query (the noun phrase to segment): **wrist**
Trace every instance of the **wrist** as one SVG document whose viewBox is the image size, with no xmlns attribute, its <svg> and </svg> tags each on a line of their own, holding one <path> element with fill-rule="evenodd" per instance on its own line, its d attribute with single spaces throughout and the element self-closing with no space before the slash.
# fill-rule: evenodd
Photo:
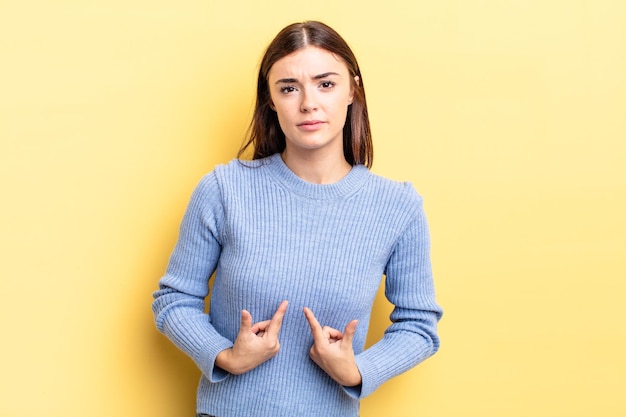
<svg viewBox="0 0 626 417">
<path fill-rule="evenodd" d="M 362 377 L 359 370 L 355 367 L 353 372 L 348 376 L 346 376 L 343 385 L 347 387 L 352 387 L 356 386 L 361 385 L 362 381 Z"/>
<path fill-rule="evenodd" d="M 215 366 L 220 368 L 232 374 L 237 374 L 233 368 L 232 363 L 232 348 L 228 348 L 218 353 L 215 360 Z"/>
</svg>

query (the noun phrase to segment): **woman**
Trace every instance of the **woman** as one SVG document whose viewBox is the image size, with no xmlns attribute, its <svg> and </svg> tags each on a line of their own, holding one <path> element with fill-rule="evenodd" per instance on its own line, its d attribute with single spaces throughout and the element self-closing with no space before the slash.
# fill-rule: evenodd
<svg viewBox="0 0 626 417">
<path fill-rule="evenodd" d="M 197 395 L 198 416 L 237 417 L 358 416 L 360 400 L 390 378 L 409 369 L 435 353 L 440 345 L 435 326 L 443 313 L 435 300 L 429 253 L 429 234 L 421 200 L 410 184 L 390 181 L 370 173 L 372 146 L 362 77 L 355 57 L 343 39 L 331 28 L 317 21 L 290 25 L 280 32 L 266 50 L 259 72 L 256 104 L 249 139 L 240 152 L 253 145 L 253 161 L 233 161 L 205 175 L 194 192 L 180 229 L 180 235 L 153 304 L 157 327 L 194 360 L 202 372 Z M 372 307 L 382 276 L 386 275 L 385 295 L 394 306 L 390 325 L 381 341 L 363 350 Z M 204 299 L 209 293 L 208 279 L 215 271 L 209 314 L 204 313 Z"/>
</svg>

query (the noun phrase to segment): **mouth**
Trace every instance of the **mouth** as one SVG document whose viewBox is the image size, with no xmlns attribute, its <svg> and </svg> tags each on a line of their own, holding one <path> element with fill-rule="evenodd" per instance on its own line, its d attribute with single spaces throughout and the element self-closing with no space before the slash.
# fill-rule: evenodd
<svg viewBox="0 0 626 417">
<path fill-rule="evenodd" d="M 308 120 L 301 123 L 297 124 L 298 129 L 305 132 L 314 132 L 320 130 L 324 124 L 324 122 L 317 120 Z"/>
<path fill-rule="evenodd" d="M 298 126 L 313 126 L 320 125 L 325 122 L 323 122 L 318 120 L 308 120 L 298 124 Z"/>
</svg>

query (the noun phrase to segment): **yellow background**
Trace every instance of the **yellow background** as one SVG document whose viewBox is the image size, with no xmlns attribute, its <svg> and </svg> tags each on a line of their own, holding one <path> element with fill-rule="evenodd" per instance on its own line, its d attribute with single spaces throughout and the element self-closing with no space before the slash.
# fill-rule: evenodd
<svg viewBox="0 0 626 417">
<path fill-rule="evenodd" d="M 393 178 L 412 181 L 424 196 L 431 226 L 438 299 L 447 311 L 440 326 L 443 347 L 433 359 L 386 384 L 362 403 L 362 416 L 498 416 L 626 416 L 626 54 L 626 3 L 621 0 L 318 1 L 108 0 L 0 1 L 0 208 L 1 299 L 0 304 L 0 417 L 193 416 L 197 369 L 153 327 L 150 296 L 165 268 L 189 194 L 202 174 L 233 157 L 245 133 L 252 106 L 256 68 L 264 47 L 280 28 L 293 21 L 320 19 L 335 27 L 351 44 L 363 69 L 376 147 L 374 172 Z M 370 342 L 383 333 L 390 305 L 378 298 Z"/>
</svg>

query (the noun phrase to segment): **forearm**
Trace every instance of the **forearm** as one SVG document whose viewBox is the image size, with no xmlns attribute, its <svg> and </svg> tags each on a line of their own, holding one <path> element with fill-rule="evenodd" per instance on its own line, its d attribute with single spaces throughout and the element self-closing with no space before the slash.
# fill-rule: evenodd
<svg viewBox="0 0 626 417">
<path fill-rule="evenodd" d="M 387 329 L 383 338 L 368 349 L 356 355 L 356 362 L 362 377 L 361 391 L 359 397 L 364 397 L 372 393 L 382 384 L 392 378 L 411 369 L 437 352 L 439 345 L 439 339 L 436 328 L 438 317 L 437 312 L 425 311 L 419 311 L 412 321 L 398 321 L 394 323 Z"/>
<path fill-rule="evenodd" d="M 169 287 L 164 287 L 154 293 L 153 309 L 157 328 L 163 333 L 182 351 L 192 359 L 207 378 L 214 380 L 224 379 L 223 372 L 215 372 L 215 359 L 220 352 L 231 347 L 233 342 L 221 336 L 211 324 L 209 318 L 204 312 L 204 303 L 201 298 L 179 292 Z"/>
</svg>

